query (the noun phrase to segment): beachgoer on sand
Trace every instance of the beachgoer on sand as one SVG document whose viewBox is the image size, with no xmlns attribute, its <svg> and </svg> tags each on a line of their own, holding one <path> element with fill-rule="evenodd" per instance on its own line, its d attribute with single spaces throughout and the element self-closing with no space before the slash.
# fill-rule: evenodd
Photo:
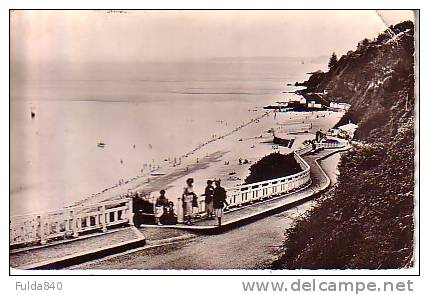
<svg viewBox="0 0 429 295">
<path fill-rule="evenodd" d="M 221 220 L 223 216 L 224 206 L 225 204 L 227 207 L 228 203 L 226 201 L 226 191 L 222 186 L 221 188 L 220 180 L 216 180 L 215 183 L 216 187 L 214 188 L 213 203 L 214 213 L 218 220 L 218 226 L 221 226 Z"/>
<path fill-rule="evenodd" d="M 195 193 L 194 194 L 193 183 L 194 182 L 193 178 L 188 178 L 186 181 L 187 186 L 184 189 L 183 195 L 182 196 L 183 204 L 183 208 L 184 220 L 186 220 L 186 224 L 188 225 L 192 225 L 191 219 L 192 215 L 192 205 Z"/>
</svg>

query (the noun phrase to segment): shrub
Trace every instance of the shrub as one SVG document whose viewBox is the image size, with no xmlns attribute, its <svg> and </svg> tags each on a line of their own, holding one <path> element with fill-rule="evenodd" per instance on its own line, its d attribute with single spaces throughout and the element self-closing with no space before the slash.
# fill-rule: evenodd
<svg viewBox="0 0 429 295">
<path fill-rule="evenodd" d="M 245 183 L 248 184 L 268 180 L 287 176 L 295 174 L 301 172 L 302 170 L 300 166 L 297 162 L 295 158 L 293 153 L 287 154 L 273 153 L 269 155 L 262 158 L 261 160 L 254 164 L 249 168 L 251 174 L 245 179 Z"/>
</svg>

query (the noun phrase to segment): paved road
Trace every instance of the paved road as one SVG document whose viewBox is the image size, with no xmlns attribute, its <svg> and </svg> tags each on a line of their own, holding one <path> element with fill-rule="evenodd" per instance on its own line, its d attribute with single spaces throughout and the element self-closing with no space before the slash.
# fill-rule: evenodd
<svg viewBox="0 0 429 295">
<path fill-rule="evenodd" d="M 111 257 L 97 261 L 73 267 L 73 269 L 248 269 L 267 268 L 269 264 L 277 255 L 281 244 L 284 238 L 283 234 L 285 229 L 291 225 L 293 219 L 311 206 L 312 202 L 308 202 L 295 208 L 227 232 L 220 235 L 206 236 L 199 236 L 183 241 L 162 246 L 151 250 L 147 250 Z"/>
<path fill-rule="evenodd" d="M 315 201 L 310 201 L 294 208 L 227 232 L 219 235 L 207 236 L 198 236 L 185 240 L 168 244 L 150 249 L 140 250 L 114 256 L 72 267 L 72 269 L 249 269 L 268 268 L 272 260 L 276 258 L 279 253 L 281 245 L 284 239 L 284 232 L 286 228 L 290 227 L 293 221 L 298 215 L 303 213 L 313 205 Z M 310 159 L 316 156 L 310 156 L 306 160 L 311 166 L 314 179 L 321 178 L 321 173 Z M 336 165 L 339 159 L 337 156 L 325 160 L 324 166 Z"/>
</svg>

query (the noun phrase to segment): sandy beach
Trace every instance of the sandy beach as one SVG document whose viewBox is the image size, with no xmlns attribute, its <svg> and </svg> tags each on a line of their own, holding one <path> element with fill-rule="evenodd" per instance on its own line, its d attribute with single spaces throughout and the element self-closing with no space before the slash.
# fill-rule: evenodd
<svg viewBox="0 0 429 295">
<path fill-rule="evenodd" d="M 156 175 L 148 173 L 125 180 L 126 183 L 119 185 L 75 203 L 73 205 L 86 205 L 118 198 L 123 194 L 139 191 L 149 194 L 155 199 L 158 195 L 158 191 L 162 189 L 166 190 L 166 197 L 175 203 L 181 194 L 187 178 L 192 177 L 195 181 L 195 189 L 198 194 L 203 194 L 207 179 L 221 179 L 223 186 L 228 188 L 241 184 L 248 175 L 250 166 L 261 158 L 273 152 L 289 153 L 301 147 L 304 140 L 314 139 L 316 131 L 321 130 L 326 131 L 337 123 L 343 115 L 343 112 L 322 111 L 318 112 L 284 112 L 275 114 L 271 111 L 261 110 L 255 112 L 256 117 L 244 124 L 238 126 L 218 137 L 202 144 L 179 158 L 181 164 L 167 163 L 154 171 Z M 266 131 L 275 128 L 282 136 L 295 139 L 293 146 L 288 148 L 272 143 L 272 135 Z M 288 134 L 289 127 L 293 130 L 298 125 L 309 125 L 313 126 L 308 132 Z M 239 159 L 248 160 L 248 164 L 239 164 Z M 331 170 L 335 171 L 335 166 Z"/>
<path fill-rule="evenodd" d="M 69 78 L 64 80 L 48 76 L 42 80 L 12 81 L 11 118 L 11 211 L 12 215 L 56 210 L 67 206 L 113 198 L 130 190 L 158 191 L 162 188 L 167 188 L 167 197 L 174 200 L 180 194 L 186 177 L 194 177 L 197 192 L 202 192 L 207 178 L 222 178 L 225 186 L 235 185 L 246 176 L 250 164 L 238 165 L 239 158 L 253 162 L 274 150 L 267 142 L 272 138 L 264 132 L 274 127 L 282 137 L 282 128 L 285 120 L 298 125 L 307 118 L 300 113 L 290 117 L 280 114 L 274 119 L 273 113 L 268 117 L 263 107 L 296 96 L 292 92 L 299 88 L 286 84 L 296 81 L 304 80 L 307 72 L 319 64 L 301 64 L 297 61 L 279 62 L 258 60 L 253 62 L 207 62 L 182 65 L 172 63 L 147 65 L 134 71 L 126 72 L 103 65 L 96 67 L 98 71 L 80 72 L 69 68 Z M 297 147 L 302 139 L 298 139 L 292 148 Z M 105 143 L 104 149 L 97 146 L 101 142 Z M 165 175 L 151 176 L 151 172 Z M 35 118 L 30 117 L 31 112 L 35 112 Z"/>
</svg>

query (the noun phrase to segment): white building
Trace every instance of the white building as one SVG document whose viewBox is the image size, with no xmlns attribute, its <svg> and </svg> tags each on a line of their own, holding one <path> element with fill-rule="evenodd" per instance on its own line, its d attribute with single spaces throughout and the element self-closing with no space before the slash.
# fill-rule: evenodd
<svg viewBox="0 0 429 295">
<path fill-rule="evenodd" d="M 331 102 L 330 104 L 330 108 L 338 109 L 348 111 L 346 110 L 350 109 L 351 105 L 346 103 Z"/>
<path fill-rule="evenodd" d="M 347 110 L 346 111 L 350 109 L 351 105 L 346 103 L 338 103 L 338 107 L 343 110 Z"/>
</svg>

